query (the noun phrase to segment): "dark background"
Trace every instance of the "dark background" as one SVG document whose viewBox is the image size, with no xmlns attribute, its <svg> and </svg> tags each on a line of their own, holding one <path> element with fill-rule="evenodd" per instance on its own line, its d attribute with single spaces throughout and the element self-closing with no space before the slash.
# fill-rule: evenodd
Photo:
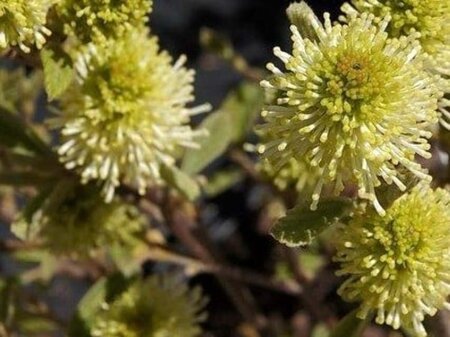
<svg viewBox="0 0 450 337">
<path fill-rule="evenodd" d="M 240 80 L 239 76 L 224 64 L 219 64 L 215 67 L 208 67 L 202 66 L 202 52 L 199 42 L 199 33 L 202 27 L 211 28 L 228 37 L 232 42 L 236 50 L 244 56 L 251 65 L 263 67 L 266 63 L 273 59 L 272 50 L 274 46 L 279 46 L 289 51 L 289 25 L 285 12 L 289 4 L 294 1 L 282 0 L 154 0 L 154 10 L 150 20 L 150 25 L 154 33 L 160 37 L 162 47 L 170 51 L 174 56 L 186 54 L 191 65 L 197 69 L 197 98 L 199 102 L 207 101 L 216 106 L 231 88 Z M 317 15 L 321 18 L 324 11 L 330 12 L 333 18 L 337 18 L 342 0 L 311 0 L 307 3 L 314 9 Z"/>
</svg>

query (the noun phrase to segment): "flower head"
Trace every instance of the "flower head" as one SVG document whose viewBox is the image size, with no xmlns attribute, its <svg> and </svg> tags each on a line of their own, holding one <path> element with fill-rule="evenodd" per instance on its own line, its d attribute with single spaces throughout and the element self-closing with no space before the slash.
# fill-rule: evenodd
<svg viewBox="0 0 450 337">
<path fill-rule="evenodd" d="M 422 323 L 425 315 L 434 315 L 440 308 L 450 308 L 447 298 L 450 294 L 450 192 L 440 189 L 434 191 L 421 183 L 409 193 L 396 200 L 383 217 L 375 213 L 358 215 L 346 226 L 342 226 L 337 247 L 337 261 L 341 263 L 340 275 L 349 276 L 338 291 L 345 300 L 362 302 L 358 313 L 363 319 L 371 312 L 376 313 L 376 323 L 390 325 L 396 329 L 402 327 L 415 332 L 417 336 L 427 336 Z"/>
<path fill-rule="evenodd" d="M 313 209 L 317 204 L 324 184 L 333 184 L 336 194 L 343 190 L 345 183 L 355 183 L 359 188 L 359 195 L 372 201 L 379 212 L 384 213 L 375 196 L 375 187 L 379 186 L 382 180 L 389 184 L 395 183 L 401 189 L 405 188 L 397 169 L 399 165 L 423 178 L 428 178 L 423 168 L 414 161 L 415 154 L 429 158 L 429 145 L 427 139 L 432 134 L 426 129 L 437 120 L 437 101 L 442 93 L 437 87 L 436 79 L 423 70 L 421 59 L 418 55 L 420 48 L 414 38 L 388 39 L 385 30 L 389 22 L 386 18 L 379 25 L 375 25 L 373 16 L 367 15 L 352 18 L 347 24 L 331 25 L 329 15 L 325 13 L 325 26 L 312 16 L 311 25 L 315 29 L 318 39 L 313 41 L 300 35 L 296 27 L 292 26 L 293 51 L 291 55 L 275 47 L 275 53 L 281 60 L 286 68 L 284 72 L 270 63 L 267 68 L 274 74 L 261 84 L 269 91 L 279 90 L 277 103 L 266 106 L 262 113 L 266 123 L 259 127 L 262 134 L 271 134 L 270 140 L 259 147 L 262 156 L 277 168 L 283 167 L 291 158 L 308 163 L 322 172 L 322 176 L 317 182 L 313 195 Z"/>
<path fill-rule="evenodd" d="M 200 313 L 205 303 L 199 289 L 190 290 L 184 285 L 167 276 L 163 277 L 152 277 L 144 281 L 139 281 L 134 284 L 111 303 L 103 303 L 103 312 L 100 312 L 94 323 L 91 333 L 93 337 L 195 337 L 201 332 L 199 325 L 204 316 Z"/>
<path fill-rule="evenodd" d="M 134 236 L 143 231 L 146 220 L 135 207 L 119 200 L 114 200 L 110 203 L 105 203 L 97 193 L 93 193 L 92 189 L 81 186 L 65 190 L 66 184 L 60 184 L 54 191 L 43 207 L 33 215 L 30 227 L 35 229 L 47 248 L 56 254 L 70 255 L 76 257 L 86 257 L 97 250 L 114 244 L 131 245 L 135 242 Z"/>
<path fill-rule="evenodd" d="M 34 112 L 34 103 L 41 91 L 42 75 L 40 72 L 34 72 L 27 76 L 26 70 L 22 67 L 14 70 L 0 69 L 0 106 L 5 108 L 14 113 L 20 112 L 26 114 Z"/>
<path fill-rule="evenodd" d="M 388 16 L 392 18 L 386 29 L 389 36 L 397 38 L 419 32 L 419 40 L 423 50 L 427 54 L 425 58 L 425 65 L 427 70 L 434 74 L 442 75 L 447 81 L 442 82 L 442 88 L 446 93 L 450 93 L 450 2 L 441 0 L 351 0 L 350 3 L 345 3 L 342 7 L 343 12 L 350 16 L 356 15 L 360 13 L 371 13 L 376 16 L 376 20 L 380 21 L 383 17 Z M 440 101 L 440 109 L 444 118 L 440 121 L 446 128 L 450 129 L 450 113 L 445 109 L 450 106 L 450 102 L 447 98 Z"/>
<path fill-rule="evenodd" d="M 169 166 L 174 164 L 176 156 L 182 147 L 195 147 L 194 137 L 202 133 L 193 131 L 189 125 L 190 115 L 201 111 L 205 107 L 187 108 L 186 104 L 193 100 L 193 83 L 194 72 L 183 67 L 185 59 L 181 57 L 173 66 L 171 57 L 165 52 L 160 52 L 156 39 L 147 37 L 146 32 L 132 31 L 120 39 L 108 40 L 102 45 L 89 44 L 76 64 L 77 80 L 75 84 L 62 99 L 60 115 L 52 121 L 54 125 L 61 128 L 62 144 L 59 149 L 60 157 L 68 169 L 77 169 L 81 174 L 83 182 L 94 180 L 101 180 L 106 200 L 111 200 L 115 189 L 122 179 L 126 182 L 137 187 L 142 194 L 148 185 L 161 182 L 160 169 L 163 164 Z"/>
<path fill-rule="evenodd" d="M 137 27 L 144 27 L 152 8 L 152 1 L 145 0 L 64 0 L 60 2 L 57 8 L 62 21 L 65 22 L 65 32 L 70 36 L 74 36 L 82 42 L 87 43 L 93 41 L 97 43 L 103 42 L 109 38 L 118 38 L 124 35 L 128 31 Z"/>
<path fill-rule="evenodd" d="M 299 192 L 305 192 L 314 188 L 315 184 L 321 176 L 320 171 L 315 168 L 310 167 L 307 162 L 297 160 L 294 158 L 290 158 L 288 162 L 283 167 L 275 169 L 273 165 L 270 161 L 261 161 L 258 168 L 261 172 L 273 181 L 274 185 L 281 190 L 286 190 L 287 188 L 294 187 Z"/>
<path fill-rule="evenodd" d="M 41 48 L 46 41 L 46 36 L 50 36 L 51 32 L 46 26 L 46 20 L 48 9 L 56 2 L 53 0 L 4 0 L 0 2 L 0 50 L 12 46 L 19 46 L 22 51 L 26 52 L 30 52 L 30 45 L 36 45 L 37 48 Z"/>
</svg>

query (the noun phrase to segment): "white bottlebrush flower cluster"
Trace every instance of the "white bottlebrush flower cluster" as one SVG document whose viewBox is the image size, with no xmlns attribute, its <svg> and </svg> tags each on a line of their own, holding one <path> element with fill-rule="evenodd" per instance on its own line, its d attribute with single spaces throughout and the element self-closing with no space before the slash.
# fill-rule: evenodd
<svg viewBox="0 0 450 337">
<path fill-rule="evenodd" d="M 185 68 L 185 57 L 174 62 L 167 52 L 160 50 L 157 39 L 151 36 L 146 26 L 148 15 L 151 9 L 151 1 L 114 2 L 98 0 L 76 2 L 68 0 L 60 3 L 58 10 L 62 19 L 67 22 L 65 30 L 76 36 L 74 59 L 76 78 L 74 83 L 62 98 L 58 115 L 51 122 L 53 127 L 61 129 L 61 144 L 58 151 L 61 160 L 69 170 L 76 170 L 81 176 L 82 182 L 97 181 L 102 187 L 105 200 L 111 201 L 118 186 L 124 182 L 138 189 L 142 195 L 149 186 L 162 183 L 161 172 L 164 166 L 173 166 L 183 147 L 197 147 L 195 138 L 205 133 L 193 131 L 189 124 L 191 115 L 208 110 L 207 106 L 189 108 L 189 104 L 194 100 L 193 91 L 194 71 Z"/>
<path fill-rule="evenodd" d="M 154 276 L 142 281 L 138 281 L 131 285 L 127 290 L 111 303 L 103 303 L 102 309 L 97 316 L 91 330 L 92 337 L 157 337 L 161 336 L 168 337 L 196 337 L 201 332 L 199 324 L 205 317 L 202 312 L 205 302 L 199 289 L 191 289 L 167 275 L 160 277 Z"/>
<path fill-rule="evenodd" d="M 77 77 L 76 82 L 61 99 L 61 113 L 52 121 L 54 125 L 61 128 L 62 143 L 58 151 L 67 169 L 77 169 L 81 174 L 83 182 L 98 180 L 103 182 L 103 189 L 106 200 L 111 200 L 115 189 L 122 180 L 138 188 L 142 194 L 149 185 L 161 182 L 161 165 L 174 165 L 176 156 L 181 147 L 196 147 L 194 138 L 202 133 L 192 130 L 188 123 L 191 115 L 202 111 L 203 107 L 189 109 L 185 105 L 193 100 L 193 86 L 194 72 L 184 67 L 185 58 L 180 58 L 173 66 L 171 57 L 165 52 L 160 50 L 156 39 L 147 37 L 147 30 L 131 31 L 119 39 L 111 39 L 99 45 L 88 44 L 76 64 Z"/>
<path fill-rule="evenodd" d="M 58 256 L 66 256 L 77 259 L 85 259 L 95 256 L 106 247 L 119 246 L 131 249 L 138 239 L 139 235 L 145 231 L 147 220 L 137 208 L 128 202 L 116 198 L 107 204 L 98 193 L 98 189 L 91 185 L 85 186 L 81 185 L 74 179 L 66 179 L 55 183 L 52 190 L 39 196 L 35 200 L 36 206 L 25 212 L 15 221 L 14 226 L 18 228 L 27 228 L 26 232 L 29 239 L 41 242 L 42 246 L 52 253 Z"/>
<path fill-rule="evenodd" d="M 291 5 L 288 10 L 292 30 L 293 52 L 288 54 L 275 47 L 274 53 L 283 62 L 284 70 L 270 63 L 267 67 L 271 73 L 261 84 L 269 98 L 276 96 L 262 111 L 263 124 L 257 127 L 262 139 L 257 149 L 262 158 L 262 164 L 278 186 L 298 180 L 315 169 L 315 189 L 311 192 L 312 210 L 316 209 L 323 191 L 340 194 L 345 187 L 357 186 L 359 197 L 370 201 L 368 207 L 357 208 L 349 218 L 343 219 L 336 234 L 337 255 L 335 260 L 341 263 L 339 275 L 348 277 L 338 292 L 347 301 L 360 302 L 359 317 L 363 319 L 375 314 L 377 324 L 387 324 L 396 329 L 403 328 L 413 335 L 423 337 L 427 335 L 423 323 L 425 316 L 435 314 L 439 309 L 449 308 L 450 282 L 449 246 L 450 238 L 450 193 L 443 189 L 433 190 L 430 186 L 431 178 L 415 157 L 431 158 L 429 137 L 441 116 L 441 125 L 446 126 L 450 68 L 450 4 L 446 1 L 427 1 L 353 0 L 342 8 L 346 15 L 341 17 L 339 22 L 332 23 L 327 12 L 323 24 L 304 2 Z M 386 191 L 388 185 L 394 185 L 405 194 L 383 208 L 376 193 L 385 193 L 383 203 L 390 198 Z M 422 180 L 408 193 L 408 181 Z"/>
<path fill-rule="evenodd" d="M 337 253 L 336 260 L 341 263 L 340 275 L 349 276 L 338 292 L 348 301 L 362 301 L 358 316 L 365 318 L 372 313 L 376 313 L 376 322 L 380 324 L 388 324 L 396 329 L 405 328 L 421 337 L 428 336 L 422 323 L 426 315 L 434 315 L 439 309 L 450 308 L 450 303 L 446 300 L 450 294 L 450 192 L 440 189 L 433 191 L 429 186 L 419 186 L 409 193 L 396 200 L 383 218 L 377 214 L 361 214 L 354 217 L 347 226 L 342 226 L 338 236 Z"/>
<path fill-rule="evenodd" d="M 318 41 L 301 36 L 296 26 L 292 26 L 293 51 L 292 55 L 275 48 L 275 53 L 285 65 L 287 71 L 283 71 L 271 64 L 267 66 L 273 75 L 261 85 L 271 91 L 278 90 L 279 96 L 275 104 L 266 106 L 262 114 L 265 121 L 259 128 L 264 135 L 265 142 L 258 147 L 263 159 L 271 163 L 275 168 L 284 166 L 292 158 L 305 162 L 323 172 L 312 195 L 313 207 L 317 206 L 324 184 L 333 184 L 336 193 L 341 192 L 346 184 L 355 183 L 358 187 L 360 197 L 370 199 L 380 213 L 384 212 L 376 197 L 375 188 L 382 183 L 395 184 L 401 189 L 405 188 L 396 166 L 401 165 L 417 176 L 428 180 L 426 171 L 415 160 L 415 155 L 430 158 L 428 139 L 431 135 L 429 129 L 437 120 L 437 100 L 443 95 L 438 86 L 439 80 L 429 75 L 424 69 L 419 45 L 414 36 L 398 39 L 389 39 L 385 31 L 390 20 L 386 18 L 376 25 L 372 15 L 364 14 L 360 17 L 350 17 L 348 24 L 331 24 L 329 15 L 325 15 L 325 26 L 312 16 L 309 23 L 317 35 Z"/>
<path fill-rule="evenodd" d="M 392 0 L 352 0 L 348 3 L 345 3 L 342 7 L 342 11 L 349 16 L 359 15 L 362 13 L 370 13 L 376 16 L 376 20 L 381 20 L 380 18 L 387 16 L 392 18 L 386 30 L 390 37 L 398 38 L 402 36 L 420 33 L 418 40 L 423 48 L 425 63 L 425 67 L 430 73 L 439 75 L 446 80 L 441 82 L 441 88 L 446 94 L 450 94 L 450 2 L 445 0 L 404 0 L 400 1 Z M 444 97 L 439 101 L 439 109 L 442 115 L 441 124 L 448 129 L 450 129 L 450 113 L 448 110 L 450 103 L 449 99 Z M 341 19 L 346 20 L 345 15 Z"/>
<path fill-rule="evenodd" d="M 41 48 L 46 41 L 46 37 L 51 35 L 51 31 L 47 28 L 46 23 L 47 13 L 49 9 L 55 2 L 55 0 L 3 0 L 0 4 L 0 51 L 11 46 L 17 46 L 26 53 L 30 52 L 30 45 L 36 45 L 37 48 Z"/>
<path fill-rule="evenodd" d="M 146 0 L 122 0 L 118 1 L 102 0 L 60 0 L 57 7 L 57 11 L 60 18 L 64 23 L 64 30 L 68 36 L 75 36 L 83 43 L 87 43 L 93 41 L 100 44 L 109 38 L 119 38 L 128 31 L 141 26 L 147 22 L 152 6 L 152 1 Z"/>
</svg>

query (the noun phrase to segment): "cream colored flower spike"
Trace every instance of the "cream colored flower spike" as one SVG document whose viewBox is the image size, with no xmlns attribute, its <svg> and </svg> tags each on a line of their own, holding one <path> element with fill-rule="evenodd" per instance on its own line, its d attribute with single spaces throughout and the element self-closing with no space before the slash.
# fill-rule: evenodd
<svg viewBox="0 0 450 337">
<path fill-rule="evenodd" d="M 0 50 L 13 46 L 18 46 L 24 52 L 29 53 L 33 44 L 39 49 L 44 45 L 47 36 L 51 35 L 51 31 L 46 26 L 46 19 L 48 10 L 55 2 L 55 0 L 2 0 L 0 3 Z"/>
<path fill-rule="evenodd" d="M 421 185 L 396 201 L 387 211 L 386 217 L 382 217 L 374 213 L 357 215 L 347 226 L 342 226 L 336 237 L 338 238 L 336 261 L 341 263 L 339 275 L 348 277 L 338 291 L 346 301 L 361 302 L 359 317 L 364 318 L 372 313 L 376 315 L 376 323 L 387 324 L 396 329 L 404 328 L 415 333 L 416 336 L 425 337 L 427 334 L 422 323 L 426 315 L 433 315 L 439 310 L 445 308 L 450 309 L 450 305 L 447 299 L 450 293 L 450 192 L 440 189 L 433 191 L 430 187 Z"/>
<path fill-rule="evenodd" d="M 429 179 L 426 171 L 414 160 L 416 155 L 429 158 L 429 127 L 437 122 L 437 101 L 442 96 L 437 77 L 433 77 L 423 69 L 423 59 L 419 56 L 420 46 L 415 37 L 389 39 L 385 30 L 389 23 L 388 17 L 375 25 L 373 15 L 354 16 L 348 23 L 332 25 L 327 13 L 324 27 L 315 20 L 311 24 L 315 30 L 317 39 L 311 40 L 301 35 L 296 26 L 291 26 L 293 46 L 292 55 L 275 48 L 275 53 L 284 65 L 284 71 L 273 64 L 266 66 L 273 74 L 261 84 L 269 93 L 278 92 L 276 103 L 265 106 L 262 113 L 265 123 L 258 129 L 266 137 L 258 149 L 263 159 L 269 161 L 275 169 L 283 167 L 292 158 L 306 162 L 323 174 L 314 187 L 312 209 L 318 204 L 324 184 L 331 184 L 338 195 L 348 182 L 357 185 L 360 197 L 371 200 L 379 213 L 385 214 L 375 195 L 375 189 L 383 181 L 389 184 L 396 184 L 401 190 L 405 187 L 398 169 L 400 165 L 422 179 Z"/>
<path fill-rule="evenodd" d="M 190 108 L 185 105 L 193 101 L 193 89 L 194 71 L 184 68 L 185 58 L 181 58 L 172 65 L 172 59 L 167 53 L 160 50 L 156 39 L 147 37 L 147 31 L 138 30 L 129 32 L 119 39 L 111 39 L 99 45 L 90 43 L 81 55 L 76 65 L 77 75 L 76 83 L 62 99 L 60 115 L 52 121 L 53 126 L 61 129 L 62 144 L 59 148 L 60 159 L 68 169 L 75 170 L 81 174 L 83 182 L 100 181 L 103 186 L 103 193 L 107 201 L 112 200 L 115 188 L 119 186 L 122 181 L 135 187 L 143 194 L 149 185 L 162 183 L 160 171 L 162 165 L 170 166 L 175 164 L 177 154 L 184 147 L 196 147 L 195 138 L 203 133 L 194 131 L 189 127 L 190 115 L 205 111 L 205 107 Z"/>
<path fill-rule="evenodd" d="M 450 93 L 450 1 L 445 0 L 352 0 L 350 2 L 343 5 L 341 10 L 349 16 L 353 16 L 363 13 L 370 13 L 375 15 L 375 21 L 381 21 L 387 14 L 392 18 L 386 30 L 390 37 L 398 38 L 402 36 L 419 33 L 419 40 L 424 52 L 426 53 L 425 62 L 426 68 L 430 73 L 440 75 L 445 81 L 441 82 L 441 89 L 446 93 Z M 439 101 L 439 109 L 441 113 L 441 125 L 450 130 L 450 113 L 448 109 L 450 106 L 450 99 L 444 98 Z M 343 16 L 341 19 L 346 20 Z"/>
</svg>

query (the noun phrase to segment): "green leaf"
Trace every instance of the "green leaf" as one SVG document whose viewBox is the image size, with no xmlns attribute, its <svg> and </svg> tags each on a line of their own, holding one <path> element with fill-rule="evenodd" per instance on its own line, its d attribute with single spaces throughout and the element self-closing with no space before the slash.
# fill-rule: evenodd
<svg viewBox="0 0 450 337">
<path fill-rule="evenodd" d="M 330 337 L 360 337 L 364 329 L 370 321 L 371 316 L 364 320 L 359 319 L 357 316 L 357 310 L 354 310 L 343 318 L 338 324 L 332 332 Z"/>
<path fill-rule="evenodd" d="M 129 281 L 120 274 L 116 274 L 106 278 L 102 278 L 95 283 L 87 292 L 79 303 L 75 314 L 69 325 L 68 334 L 69 337 L 91 337 L 90 332 L 93 323 L 94 323 L 96 316 L 104 302 L 109 302 L 125 290 L 129 282 Z"/>
<path fill-rule="evenodd" d="M 108 252 L 111 259 L 114 263 L 116 268 L 126 277 L 130 277 L 133 275 L 137 275 L 141 270 L 143 261 L 147 259 L 148 253 L 148 245 L 142 241 L 137 239 L 132 240 L 134 241 L 129 241 L 127 245 L 113 244 L 108 247 Z"/>
<path fill-rule="evenodd" d="M 191 149 L 186 151 L 183 161 L 181 166 L 182 170 L 190 174 L 195 174 L 200 172 L 227 150 L 230 144 L 243 141 L 248 132 L 253 126 L 255 120 L 263 104 L 263 92 L 256 84 L 244 83 L 234 91 L 230 93 L 218 111 L 208 116 L 201 124 L 198 128 L 208 131 L 209 136 L 199 140 L 200 149 Z"/>
<path fill-rule="evenodd" d="M 33 129 L 24 123 L 18 116 L 13 114 L 3 107 L 0 107 L 0 144 L 8 148 L 15 149 L 22 149 L 27 150 L 33 153 L 50 155 L 48 154 L 52 154 L 50 147 L 35 133 Z"/>
<path fill-rule="evenodd" d="M 209 136 L 198 139 L 199 149 L 190 149 L 186 151 L 182 162 L 181 169 L 188 174 L 195 174 L 201 171 L 213 161 L 223 154 L 227 149 L 233 139 L 231 119 L 230 115 L 221 112 L 217 112 L 208 116 L 201 124 L 198 128 L 208 131 Z"/>
<path fill-rule="evenodd" d="M 11 224 L 11 229 L 12 233 L 22 240 L 28 240 L 36 236 L 41 228 L 33 228 L 33 216 L 43 205 L 52 192 L 53 191 L 53 187 L 43 188 L 38 195 L 31 199 L 22 210 L 19 218 Z"/>
<path fill-rule="evenodd" d="M 162 177 L 170 186 L 174 188 L 190 201 L 194 201 L 200 196 L 201 192 L 199 187 L 196 181 L 194 180 L 187 174 L 175 167 L 171 166 L 162 166 L 161 173 Z"/>
<path fill-rule="evenodd" d="M 245 139 L 248 133 L 254 125 L 254 123 L 262 108 L 264 100 L 264 94 L 260 86 L 252 83 L 244 83 L 230 94 L 224 103 L 221 111 L 230 115 L 234 142 L 239 142 Z"/>
<path fill-rule="evenodd" d="M 211 198 L 221 194 L 242 180 L 243 180 L 244 176 L 243 171 L 236 169 L 232 169 L 234 170 L 230 170 L 222 171 L 218 172 L 211 177 L 208 182 L 204 189 L 206 195 Z"/>
<path fill-rule="evenodd" d="M 285 216 L 277 221 L 271 231 L 271 235 L 280 242 L 290 247 L 304 246 L 309 244 L 325 229 L 347 213 L 352 208 L 352 204 L 351 200 L 344 198 L 332 198 L 325 199 L 320 202 L 316 211 L 312 211 L 309 206 L 301 205 L 289 210 Z"/>
<path fill-rule="evenodd" d="M 46 91 L 48 95 L 49 100 L 53 100 L 61 96 L 67 89 L 72 82 L 74 77 L 74 72 L 70 58 L 63 52 L 56 49 L 43 49 L 41 52 L 41 56 L 44 72 L 44 79 Z"/>
</svg>

